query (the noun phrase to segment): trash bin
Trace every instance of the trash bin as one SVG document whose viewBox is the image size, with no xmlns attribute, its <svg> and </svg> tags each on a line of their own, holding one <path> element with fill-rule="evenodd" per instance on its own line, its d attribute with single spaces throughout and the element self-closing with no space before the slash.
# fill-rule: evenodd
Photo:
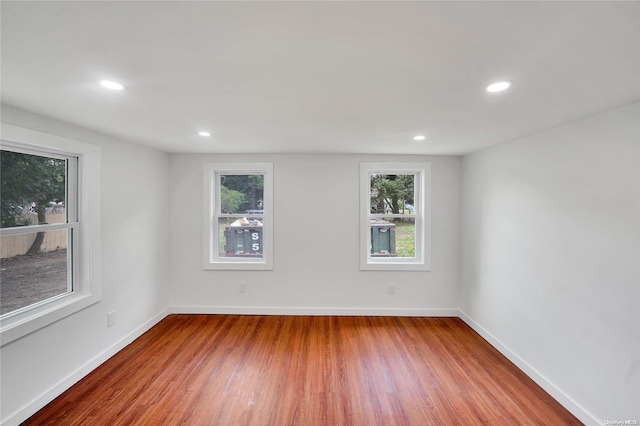
<svg viewBox="0 0 640 426">
<path fill-rule="evenodd" d="M 248 221 L 245 219 L 240 219 L 226 227 L 224 231 L 225 241 L 224 248 L 226 256 L 243 257 L 262 257 L 263 253 L 262 236 L 262 222 L 257 220 Z"/>
<path fill-rule="evenodd" d="M 385 257 L 396 256 L 396 243 L 395 239 L 396 229 L 396 224 L 380 219 L 372 219 L 370 224 L 371 230 L 371 257 Z"/>
</svg>

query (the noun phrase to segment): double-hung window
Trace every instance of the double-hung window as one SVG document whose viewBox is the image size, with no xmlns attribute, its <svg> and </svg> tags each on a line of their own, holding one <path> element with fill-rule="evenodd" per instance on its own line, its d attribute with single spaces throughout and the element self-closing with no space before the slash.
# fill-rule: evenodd
<svg viewBox="0 0 640 426">
<path fill-rule="evenodd" d="M 101 296 L 99 269 L 99 185 L 100 147 L 3 124 L 2 146 L 0 152 L 0 207 L 1 213 L 0 236 L 0 323 L 3 344 L 11 341 L 97 302 Z"/>
<path fill-rule="evenodd" d="M 360 270 L 430 270 L 430 163 L 360 163 L 360 176 L 361 199 L 360 208 L 360 229 L 361 233 Z"/>
<path fill-rule="evenodd" d="M 269 163 L 205 163 L 204 168 L 204 250 L 204 269 L 236 269 L 273 270 L 273 165 Z"/>
</svg>

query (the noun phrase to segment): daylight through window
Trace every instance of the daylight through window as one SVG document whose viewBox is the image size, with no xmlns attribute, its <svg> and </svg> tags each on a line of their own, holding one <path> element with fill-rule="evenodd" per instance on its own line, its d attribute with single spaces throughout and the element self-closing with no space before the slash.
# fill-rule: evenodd
<svg viewBox="0 0 640 426">
<path fill-rule="evenodd" d="M 73 257 L 74 235 L 78 229 L 76 206 L 77 157 L 46 155 L 34 152 L 2 149 L 0 155 L 2 183 L 0 187 L 1 238 L 0 315 L 5 316 L 73 291 Z"/>
<path fill-rule="evenodd" d="M 272 202 L 271 198 L 272 188 L 272 165 L 263 163 L 219 164 L 211 163 L 205 165 L 205 182 L 207 205 L 205 213 L 205 227 L 209 230 L 205 242 L 205 269 L 270 269 L 273 228 L 272 223 Z"/>
<path fill-rule="evenodd" d="M 429 268 L 429 242 L 428 238 L 429 220 L 428 212 L 429 198 L 429 163 L 361 163 L 361 170 L 361 240 L 361 269 L 403 269 L 412 270 Z"/>
<path fill-rule="evenodd" d="M 2 123 L 2 146 L 0 153 L 0 344 L 5 345 L 30 333 L 71 315 L 101 300 L 101 287 L 100 198 L 101 150 L 99 146 Z"/>
</svg>

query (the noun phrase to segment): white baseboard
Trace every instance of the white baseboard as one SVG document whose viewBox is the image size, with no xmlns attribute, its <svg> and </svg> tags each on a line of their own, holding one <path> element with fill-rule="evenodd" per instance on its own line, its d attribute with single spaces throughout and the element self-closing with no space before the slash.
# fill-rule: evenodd
<svg viewBox="0 0 640 426">
<path fill-rule="evenodd" d="M 534 368 L 512 351 L 489 332 L 462 311 L 458 311 L 458 316 L 461 319 L 494 347 L 555 399 L 570 412 L 586 425 L 595 426 L 604 424 L 563 392 Z"/>
<path fill-rule="evenodd" d="M 61 381 L 43 393 L 31 402 L 19 410 L 10 415 L 2 421 L 2 426 L 17 426 L 64 392 L 118 352 L 146 332 L 163 319 L 169 314 L 169 309 L 165 309 L 121 339 L 98 355 L 84 364 Z"/>
<path fill-rule="evenodd" d="M 457 317 L 459 313 L 458 309 L 413 309 L 391 308 L 340 308 L 318 307 L 270 307 L 236 306 L 179 306 L 171 308 L 171 314 L 225 314 L 248 315 L 283 315 L 292 316 L 296 315 L 311 316 L 396 316 Z"/>
</svg>

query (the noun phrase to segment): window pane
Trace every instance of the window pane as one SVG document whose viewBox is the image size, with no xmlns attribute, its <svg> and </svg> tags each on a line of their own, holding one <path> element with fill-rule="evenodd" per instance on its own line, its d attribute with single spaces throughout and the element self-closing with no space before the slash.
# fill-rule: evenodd
<svg viewBox="0 0 640 426">
<path fill-rule="evenodd" d="M 371 219 L 370 223 L 371 235 L 370 251 L 371 257 L 388 257 L 411 258 L 415 258 L 415 219 L 411 218 L 394 218 Z"/>
<path fill-rule="evenodd" d="M 414 214 L 415 186 L 416 174 L 395 174 L 391 175 L 383 174 L 372 174 L 370 177 L 370 204 L 371 208 L 370 213 L 377 214 Z"/>
<path fill-rule="evenodd" d="M 219 213 L 230 214 L 246 213 L 255 214 L 263 213 L 264 175 L 259 174 L 245 175 L 219 174 L 221 192 L 220 196 L 221 200 Z"/>
<path fill-rule="evenodd" d="M 0 188 L 1 212 L 1 228 L 40 224 L 47 223 L 63 223 L 67 221 L 65 208 L 67 160 L 2 150 L 0 154 L 0 172 L 2 176 L 2 184 Z"/>
<path fill-rule="evenodd" d="M 244 257 L 263 258 L 263 222 L 261 217 L 248 217 L 246 218 L 218 218 L 219 242 L 219 257 Z"/>
<path fill-rule="evenodd" d="M 68 277 L 68 273 L 70 262 L 67 253 L 67 229 L 5 236 L 1 236 L 0 282 L 0 316 L 33 304 L 68 292 L 72 290 Z"/>
</svg>

